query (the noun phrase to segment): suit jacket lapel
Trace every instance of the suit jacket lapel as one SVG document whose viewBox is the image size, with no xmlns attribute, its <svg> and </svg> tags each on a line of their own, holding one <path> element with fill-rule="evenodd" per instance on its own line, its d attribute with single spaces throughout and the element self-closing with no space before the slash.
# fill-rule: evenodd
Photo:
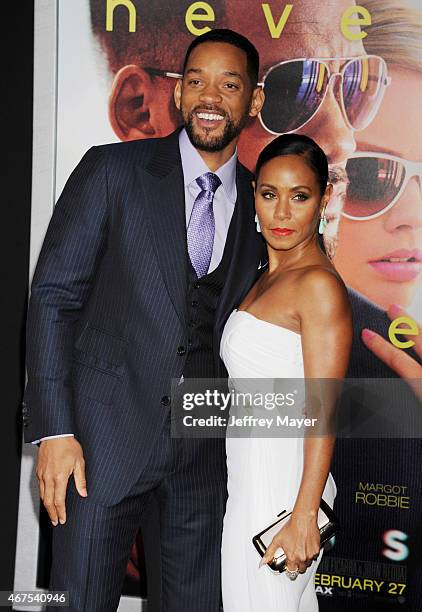
<svg viewBox="0 0 422 612">
<path fill-rule="evenodd" d="M 236 217 L 232 220 L 236 224 L 234 241 L 231 262 L 217 308 L 215 322 L 215 341 L 217 348 L 220 342 L 222 331 L 227 318 L 233 309 L 237 307 L 256 279 L 259 264 L 261 260 L 266 258 L 266 248 L 261 236 L 256 231 L 254 223 L 254 210 L 253 193 L 250 176 L 238 161 L 236 176 L 237 193 L 238 193 L 235 211 Z"/>
<path fill-rule="evenodd" d="M 184 181 L 178 140 L 180 128 L 169 136 L 158 140 L 156 150 L 147 166 L 143 178 L 148 196 L 145 203 L 151 225 L 152 241 L 163 278 L 173 304 L 183 325 L 187 323 L 187 311 L 186 290 L 188 281 L 187 248 Z M 220 297 L 215 319 L 215 341 L 219 343 L 223 327 L 232 309 L 239 304 L 255 280 L 259 263 L 266 258 L 265 244 L 257 232 L 253 221 L 254 215 L 253 194 L 249 175 L 238 161 L 236 170 L 237 198 L 233 221 L 236 225 L 232 255 L 226 280 Z"/>
<path fill-rule="evenodd" d="M 183 325 L 185 325 L 187 316 L 186 292 L 187 282 L 187 251 L 184 182 L 178 140 L 180 129 L 168 137 L 161 139 L 157 143 L 157 149 L 148 164 L 144 176 L 146 180 L 146 190 L 148 194 L 146 206 L 151 224 L 151 236 L 162 275 L 170 297 Z"/>
</svg>

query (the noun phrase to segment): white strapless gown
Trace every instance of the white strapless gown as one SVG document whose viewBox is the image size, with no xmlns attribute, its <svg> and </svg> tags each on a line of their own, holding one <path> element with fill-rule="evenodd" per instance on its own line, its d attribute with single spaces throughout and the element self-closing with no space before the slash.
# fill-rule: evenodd
<svg viewBox="0 0 422 612">
<path fill-rule="evenodd" d="M 278 513 L 285 509 L 289 510 L 293 507 L 299 489 L 303 467 L 303 437 L 279 438 L 241 438 L 227 437 L 226 444 L 228 475 L 228 499 L 223 528 L 222 549 L 222 587 L 224 612 L 313 612 L 319 609 L 313 579 L 323 552 L 305 572 L 292 581 L 284 574 L 275 574 L 266 566 L 259 568 L 260 557 L 251 541 L 253 536 L 275 520 Z M 230 377 L 234 379 L 283 378 L 304 378 L 303 360 L 300 335 L 288 329 L 263 321 L 244 311 L 235 310 L 230 316 L 225 326 L 221 342 L 220 353 Z M 332 508 L 337 489 L 333 478 L 330 472 L 323 494 L 324 499 Z"/>
</svg>

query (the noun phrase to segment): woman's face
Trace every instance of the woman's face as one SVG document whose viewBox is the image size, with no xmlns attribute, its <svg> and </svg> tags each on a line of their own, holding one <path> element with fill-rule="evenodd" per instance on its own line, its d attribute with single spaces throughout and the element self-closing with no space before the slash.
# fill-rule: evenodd
<svg viewBox="0 0 422 612">
<path fill-rule="evenodd" d="M 316 174 L 310 167 L 301 155 L 287 155 L 273 158 L 262 166 L 255 187 L 255 204 L 262 234 L 270 248 L 276 251 L 283 251 L 291 249 L 314 237 L 319 220 L 321 207 L 325 204 L 325 195 L 322 202 L 320 188 Z"/>
<path fill-rule="evenodd" d="M 422 279 L 422 196 L 420 179 L 414 176 L 407 185 L 404 192 L 391 209 L 374 219 L 362 221 L 351 220 L 343 216 L 340 223 L 337 250 L 333 261 L 345 283 L 385 309 L 392 304 L 408 306 L 412 299 L 416 288 Z M 413 161 L 422 161 L 422 139 L 420 135 L 420 110 L 422 102 L 422 73 L 391 67 L 389 71 L 392 80 L 376 118 L 367 129 L 357 134 L 358 151 L 389 154 Z"/>
</svg>

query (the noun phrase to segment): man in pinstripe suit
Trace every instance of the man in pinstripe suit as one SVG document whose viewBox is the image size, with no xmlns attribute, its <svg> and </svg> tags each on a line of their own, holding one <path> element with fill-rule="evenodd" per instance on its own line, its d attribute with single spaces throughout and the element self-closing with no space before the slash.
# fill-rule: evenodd
<svg viewBox="0 0 422 612">
<path fill-rule="evenodd" d="M 194 40 L 187 51 L 183 77 L 176 83 L 175 100 L 186 126 L 167 137 L 91 148 L 71 175 L 54 211 L 34 275 L 28 318 L 28 381 L 24 401 L 25 441 L 40 443 L 37 471 L 41 497 L 54 526 L 51 589 L 70 591 L 70 610 L 108 611 L 117 608 L 131 546 L 138 528 L 142 510 L 153 493 L 160 505 L 161 612 L 217 612 L 220 601 L 220 541 L 226 494 L 224 440 L 183 440 L 170 437 L 171 378 L 225 376 L 219 357 L 220 338 L 226 318 L 254 283 L 260 261 L 266 256 L 264 246 L 255 230 L 251 175 L 236 159 L 236 144 L 246 120 L 257 115 L 263 103 L 263 92 L 257 85 L 259 54 L 247 39 L 229 30 L 214 30 Z"/>
</svg>

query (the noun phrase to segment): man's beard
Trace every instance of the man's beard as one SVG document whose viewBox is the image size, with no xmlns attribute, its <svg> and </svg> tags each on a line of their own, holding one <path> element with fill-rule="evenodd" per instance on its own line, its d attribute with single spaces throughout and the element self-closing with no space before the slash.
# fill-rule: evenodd
<svg viewBox="0 0 422 612">
<path fill-rule="evenodd" d="M 189 138 L 192 144 L 196 149 L 207 152 L 217 152 L 226 148 L 232 141 L 238 137 L 246 124 L 249 116 L 247 110 L 242 116 L 237 123 L 231 120 L 225 113 L 218 109 L 206 109 L 210 112 L 216 112 L 224 116 L 226 120 L 224 130 L 222 134 L 207 139 L 203 136 L 195 132 L 193 121 L 194 115 L 197 109 L 194 109 L 188 114 L 183 113 L 184 125 Z M 200 109 L 204 110 L 203 105 Z"/>
</svg>

